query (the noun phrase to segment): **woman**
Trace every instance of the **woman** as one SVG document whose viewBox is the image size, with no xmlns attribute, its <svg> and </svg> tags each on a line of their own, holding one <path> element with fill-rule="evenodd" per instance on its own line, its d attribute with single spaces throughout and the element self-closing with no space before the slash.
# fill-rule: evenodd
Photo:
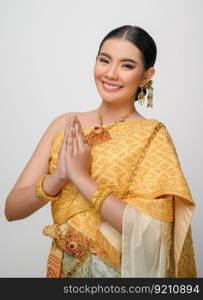
<svg viewBox="0 0 203 300">
<path fill-rule="evenodd" d="M 196 277 L 196 273 L 191 231 L 191 220 L 195 205 L 179 162 L 175 147 L 169 133 L 164 124 L 155 119 L 146 119 L 135 110 L 134 101 L 143 104 L 147 93 L 148 107 L 152 107 L 153 88 L 151 79 L 155 72 L 154 66 L 157 53 L 155 42 L 147 32 L 138 26 L 122 26 L 111 31 L 105 36 L 100 45 L 94 69 L 95 82 L 102 101 L 98 109 L 83 113 L 65 113 L 54 120 L 49 126 L 24 170 L 7 198 L 5 213 L 8 221 L 25 218 L 50 201 L 54 224 L 45 226 L 43 233 L 53 239 L 47 265 L 47 277 L 170 277 Z"/>
</svg>

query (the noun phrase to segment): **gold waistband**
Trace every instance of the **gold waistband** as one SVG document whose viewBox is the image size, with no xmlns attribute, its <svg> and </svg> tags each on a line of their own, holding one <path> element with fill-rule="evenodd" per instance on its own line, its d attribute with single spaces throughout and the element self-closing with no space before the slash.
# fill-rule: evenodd
<svg viewBox="0 0 203 300">
<path fill-rule="evenodd" d="M 90 254 L 99 256 L 105 263 L 114 268 L 119 267 L 121 262 L 121 253 L 110 244 L 110 243 L 98 229 L 97 231 L 95 239 L 89 237 L 70 224 L 65 223 L 63 224 L 55 224 L 46 226 L 43 231 L 43 234 L 49 236 L 53 238 L 56 246 L 61 250 L 67 253 L 73 257 L 78 259 L 83 260 Z"/>
</svg>

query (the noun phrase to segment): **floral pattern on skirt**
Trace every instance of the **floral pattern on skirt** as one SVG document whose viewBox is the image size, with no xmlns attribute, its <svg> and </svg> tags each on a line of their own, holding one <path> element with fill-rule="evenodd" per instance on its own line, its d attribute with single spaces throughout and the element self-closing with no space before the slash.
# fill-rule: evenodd
<svg viewBox="0 0 203 300">
<path fill-rule="evenodd" d="M 121 277 L 121 269 L 120 265 L 118 268 L 113 268 L 104 263 L 98 256 L 91 254 L 90 254 L 83 264 L 72 274 L 72 278 L 117 278 Z M 62 267 L 61 271 L 63 275 L 63 277 L 66 277 L 67 272 L 70 271 L 78 260 L 78 259 L 71 256 L 65 252 L 64 251 L 62 258 Z"/>
</svg>

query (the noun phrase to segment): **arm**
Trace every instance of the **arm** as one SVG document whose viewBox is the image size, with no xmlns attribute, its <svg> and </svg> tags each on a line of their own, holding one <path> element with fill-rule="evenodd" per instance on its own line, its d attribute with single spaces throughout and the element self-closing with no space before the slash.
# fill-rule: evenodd
<svg viewBox="0 0 203 300">
<path fill-rule="evenodd" d="M 11 221 L 26 218 L 37 210 L 44 206 L 46 203 L 42 200 L 36 196 L 35 187 L 36 183 L 32 184 L 32 185 L 25 187 L 13 189 L 9 194 L 6 201 L 5 211 L 5 215 L 8 221 Z M 44 182 L 43 189 L 45 193 L 51 196 L 55 196 L 60 190 L 64 186 L 65 182 L 59 178 L 57 173 L 55 172 L 48 176 Z"/>
<path fill-rule="evenodd" d="M 7 197 L 5 207 L 5 215 L 8 221 L 20 219 L 27 217 L 40 208 L 46 204 L 36 196 L 35 191 L 35 186 L 41 176 L 45 174 L 49 174 L 49 164 L 48 160 L 53 140 L 58 131 L 64 127 L 65 114 L 58 117 L 52 121 L 42 137 L 40 141 L 26 166 L 19 177 L 16 183 Z M 49 176 L 45 179 L 43 187 L 45 192 L 50 195 L 53 196 L 57 194 L 65 183 L 65 181 L 61 179 L 55 171 Z"/>
<path fill-rule="evenodd" d="M 105 221 L 112 225 L 115 229 L 121 233 L 122 233 L 122 222 L 123 214 L 126 204 L 119 199 L 115 196 L 113 195 L 109 195 L 102 204 L 100 212 Z M 87 200 L 90 200 L 91 197 L 96 190 L 98 186 L 98 182 L 97 184 L 90 176 L 81 176 L 81 177 L 77 179 L 74 183 Z"/>
</svg>

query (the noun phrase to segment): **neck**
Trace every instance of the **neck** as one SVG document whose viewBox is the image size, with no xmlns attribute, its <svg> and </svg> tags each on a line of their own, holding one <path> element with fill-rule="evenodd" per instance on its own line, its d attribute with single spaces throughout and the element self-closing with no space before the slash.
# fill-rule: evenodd
<svg viewBox="0 0 203 300">
<path fill-rule="evenodd" d="M 105 123 L 110 123 L 118 120 L 121 118 L 126 116 L 131 110 L 131 114 L 126 118 L 127 120 L 130 116 L 138 114 L 132 102 L 128 103 L 125 103 L 125 105 L 121 104 L 119 106 L 119 104 L 115 106 L 115 103 L 113 104 L 102 101 L 102 102 L 99 108 L 103 119 L 104 124 Z"/>
</svg>

